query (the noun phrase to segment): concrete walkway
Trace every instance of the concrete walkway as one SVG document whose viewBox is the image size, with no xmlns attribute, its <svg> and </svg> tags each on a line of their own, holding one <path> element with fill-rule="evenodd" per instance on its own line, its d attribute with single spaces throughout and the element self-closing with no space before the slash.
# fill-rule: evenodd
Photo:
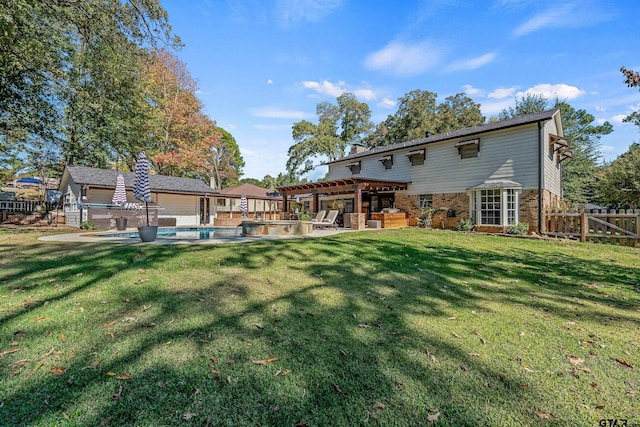
<svg viewBox="0 0 640 427">
<path fill-rule="evenodd" d="M 293 239 L 322 237 L 334 235 L 347 232 L 352 232 L 356 230 L 342 228 L 334 229 L 315 229 L 312 234 L 307 235 L 285 236 L 267 236 L 245 237 L 240 235 L 208 239 L 188 239 L 166 238 L 159 237 L 153 242 L 142 243 L 139 237 L 110 237 L 106 235 L 112 234 L 131 233 L 137 232 L 136 228 L 131 228 L 124 231 L 113 231 L 91 232 L 83 231 L 74 233 L 62 234 L 57 234 L 41 237 L 37 240 L 46 241 L 66 242 L 103 243 L 120 243 L 131 244 L 135 243 L 144 244 L 164 244 L 168 245 L 179 244 L 210 244 L 233 243 L 254 242 L 268 240 Z"/>
</svg>

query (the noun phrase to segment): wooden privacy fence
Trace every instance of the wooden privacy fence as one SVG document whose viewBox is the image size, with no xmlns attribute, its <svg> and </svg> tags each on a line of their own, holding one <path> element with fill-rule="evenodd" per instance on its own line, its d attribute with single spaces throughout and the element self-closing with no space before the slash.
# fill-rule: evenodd
<svg viewBox="0 0 640 427">
<path fill-rule="evenodd" d="M 626 246 L 640 246 L 640 209 L 634 210 L 587 211 L 579 212 L 550 212 L 546 213 L 547 235 L 558 237 L 576 238 L 583 242 L 588 241 Z"/>
</svg>

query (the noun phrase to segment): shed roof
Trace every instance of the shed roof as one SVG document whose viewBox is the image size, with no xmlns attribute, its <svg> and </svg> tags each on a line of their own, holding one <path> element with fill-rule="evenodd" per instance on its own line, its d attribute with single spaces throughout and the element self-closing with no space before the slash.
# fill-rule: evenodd
<svg viewBox="0 0 640 427">
<path fill-rule="evenodd" d="M 220 190 L 220 194 L 233 198 L 236 197 L 240 197 L 243 193 L 247 198 L 260 199 L 274 199 L 270 196 L 268 194 L 273 192 L 273 190 L 265 189 L 265 188 L 248 183 L 244 183 L 237 186 L 231 187 Z"/>
<path fill-rule="evenodd" d="M 123 175 L 125 182 L 125 187 L 129 189 L 133 189 L 136 175 L 132 172 L 125 172 L 81 166 L 67 166 L 62 178 L 59 189 L 66 185 L 66 177 L 67 173 L 75 183 L 83 185 L 88 185 L 92 187 L 109 188 L 115 188 L 117 177 L 120 173 Z M 161 175 L 149 175 L 149 181 L 151 190 L 155 192 L 192 194 L 215 194 L 218 192 L 199 179 L 174 177 Z"/>
</svg>

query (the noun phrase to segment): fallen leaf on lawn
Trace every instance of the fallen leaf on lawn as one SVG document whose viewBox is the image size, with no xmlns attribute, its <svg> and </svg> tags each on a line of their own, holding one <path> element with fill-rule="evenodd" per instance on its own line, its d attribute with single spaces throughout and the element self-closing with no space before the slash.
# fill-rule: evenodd
<svg viewBox="0 0 640 427">
<path fill-rule="evenodd" d="M 2 357 L 8 354 L 16 352 L 20 350 L 20 348 L 16 347 L 14 347 L 14 348 L 0 352 L 0 357 Z"/>
<path fill-rule="evenodd" d="M 378 401 L 377 400 L 373 406 L 374 409 L 381 409 L 379 410 L 385 409 L 385 405 Z"/>
<path fill-rule="evenodd" d="M 117 375 L 113 372 L 110 371 L 105 374 L 108 376 L 113 376 Z"/>
<path fill-rule="evenodd" d="M 601 410 L 605 408 L 605 405 L 597 405 L 595 408 L 599 410 Z"/>
<path fill-rule="evenodd" d="M 486 340 L 484 338 L 480 337 L 480 341 L 482 344 L 486 344 Z"/>
<path fill-rule="evenodd" d="M 460 366 L 461 370 L 465 371 L 465 372 L 469 370 L 468 366 L 464 364 L 461 364 Z"/>
<path fill-rule="evenodd" d="M 276 361 L 279 359 L 276 357 L 268 357 L 266 360 L 267 363 L 271 363 Z"/>
<path fill-rule="evenodd" d="M 361 328 L 369 328 L 371 327 L 367 324 L 359 324 L 358 327 Z"/>
<path fill-rule="evenodd" d="M 214 364 L 218 362 L 218 358 L 215 356 L 211 356 L 210 359 Z"/>
<path fill-rule="evenodd" d="M 27 301 L 23 303 L 24 308 L 26 309 L 30 307 L 30 306 L 34 304 L 34 301 Z"/>
<path fill-rule="evenodd" d="M 568 357 L 567 355 L 570 364 L 575 367 L 576 367 L 584 363 L 584 359 L 576 357 L 576 356 L 569 355 Z"/>
<path fill-rule="evenodd" d="M 196 414 L 191 413 L 188 411 L 183 414 L 183 418 L 187 421 L 188 421 Z"/>
<path fill-rule="evenodd" d="M 210 373 L 217 375 L 220 375 L 221 373 L 221 371 L 220 370 L 212 369 L 211 368 Z"/>
<path fill-rule="evenodd" d="M 556 418 L 551 413 L 539 411 L 535 413 L 539 418 L 543 419 L 547 419 L 550 420 Z"/>
<path fill-rule="evenodd" d="M 529 389 L 529 385 L 527 384 L 522 384 L 521 383 L 520 388 L 525 389 Z"/>
<path fill-rule="evenodd" d="M 598 386 L 598 384 L 594 382 L 593 382 L 590 384 L 591 388 L 597 388 Z"/>
<path fill-rule="evenodd" d="M 36 322 L 36 323 L 48 320 L 50 319 L 47 317 L 39 317 L 35 319 L 34 318 L 34 322 Z"/>
<path fill-rule="evenodd" d="M 49 356 L 53 355 L 54 354 L 59 354 L 63 353 L 59 351 L 57 352 L 56 353 L 55 348 L 53 348 L 51 349 L 38 358 L 38 360 L 42 360 Z"/>
<path fill-rule="evenodd" d="M 230 385 L 232 382 L 231 377 L 229 376 L 227 376 L 227 381 Z"/>
<path fill-rule="evenodd" d="M 107 418 L 105 418 L 101 420 L 100 425 L 101 426 L 107 425 L 109 421 L 109 419 Z"/>
<path fill-rule="evenodd" d="M 62 412 L 63 419 L 64 417 L 65 419 L 66 420 L 70 420 L 70 417 L 64 412 Z"/>
<path fill-rule="evenodd" d="M 139 274 L 147 274 L 147 270 L 145 269 L 139 269 Z"/>
<path fill-rule="evenodd" d="M 115 321 L 114 321 L 107 323 L 103 324 L 103 328 L 108 328 L 112 326 L 117 322 Z"/>
<path fill-rule="evenodd" d="M 150 306 L 152 305 L 146 306 L 148 305 L 143 305 L 143 312 L 145 312 L 152 307 Z"/>
<path fill-rule="evenodd" d="M 57 366 L 59 367 L 55 367 L 50 370 L 50 373 L 54 375 L 61 375 L 65 373 L 66 372 L 66 368 L 61 366 Z"/>
<path fill-rule="evenodd" d="M 29 359 L 23 359 L 18 361 L 17 361 L 10 364 L 9 366 L 24 366 L 28 360 Z"/>
<path fill-rule="evenodd" d="M 115 377 L 116 379 L 121 380 L 128 380 L 134 378 L 130 375 L 126 374 L 123 373 L 118 376 Z"/>
<path fill-rule="evenodd" d="M 60 335 L 60 339 L 62 343 L 66 343 L 66 337 L 64 333 Z"/>
<path fill-rule="evenodd" d="M 297 423 L 296 422 L 295 427 L 307 427 L 309 426 L 305 423 Z"/>
<path fill-rule="evenodd" d="M 164 346 L 168 346 L 172 344 L 172 341 L 168 341 L 162 344 Z"/>
<path fill-rule="evenodd" d="M 481 355 L 478 353 L 467 353 L 468 356 L 473 357 L 478 357 Z"/>
<path fill-rule="evenodd" d="M 441 415 L 439 411 L 439 410 L 436 409 L 432 414 L 428 415 L 427 419 L 429 422 L 433 422 L 438 420 L 439 416 Z"/>
<path fill-rule="evenodd" d="M 114 332 L 111 331 L 106 334 L 108 335 L 113 339 L 115 339 L 115 335 Z"/>
<path fill-rule="evenodd" d="M 461 338 L 457 333 L 453 332 L 452 331 L 452 336 L 455 338 Z"/>
<path fill-rule="evenodd" d="M 80 312 L 84 312 L 84 308 L 82 307 L 77 307 L 76 310 Z"/>
<path fill-rule="evenodd" d="M 265 365 L 267 364 L 266 360 L 252 360 L 252 364 L 253 363 L 257 365 Z"/>
<path fill-rule="evenodd" d="M 102 359 L 97 359 L 93 362 L 92 362 L 91 366 L 96 367 L 100 364 L 101 360 Z"/>
<path fill-rule="evenodd" d="M 259 329 L 264 329 L 264 325 L 256 323 L 252 325 L 256 327 Z"/>
<path fill-rule="evenodd" d="M 616 358 L 615 357 L 615 361 L 620 364 L 633 370 L 633 366 L 627 362 L 623 360 Z"/>
<path fill-rule="evenodd" d="M 483 387 L 490 388 L 491 386 L 489 382 L 485 382 L 483 385 L 485 386 Z"/>
</svg>

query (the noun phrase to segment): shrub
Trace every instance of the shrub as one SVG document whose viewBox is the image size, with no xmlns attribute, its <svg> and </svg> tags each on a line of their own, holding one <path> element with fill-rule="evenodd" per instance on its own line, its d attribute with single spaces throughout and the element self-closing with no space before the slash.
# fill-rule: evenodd
<svg viewBox="0 0 640 427">
<path fill-rule="evenodd" d="M 469 218 L 465 219 L 461 219 L 458 223 L 456 227 L 457 232 L 458 231 L 471 231 L 475 228 L 474 227 L 473 221 Z"/>
<path fill-rule="evenodd" d="M 445 212 L 449 210 L 445 206 L 440 208 L 419 208 L 418 226 L 422 228 L 431 228 L 432 224 L 433 215 L 440 212 Z"/>
<path fill-rule="evenodd" d="M 298 218 L 301 221 L 310 221 L 313 217 L 311 213 L 307 211 L 303 211 L 299 213 Z"/>
<path fill-rule="evenodd" d="M 523 235 L 528 233 L 529 228 L 529 224 L 527 223 L 517 223 L 509 226 L 507 233 L 517 235 Z"/>
<path fill-rule="evenodd" d="M 89 221 L 85 221 L 80 224 L 80 228 L 86 230 L 93 230 L 95 229 L 95 225 L 91 222 Z"/>
</svg>

